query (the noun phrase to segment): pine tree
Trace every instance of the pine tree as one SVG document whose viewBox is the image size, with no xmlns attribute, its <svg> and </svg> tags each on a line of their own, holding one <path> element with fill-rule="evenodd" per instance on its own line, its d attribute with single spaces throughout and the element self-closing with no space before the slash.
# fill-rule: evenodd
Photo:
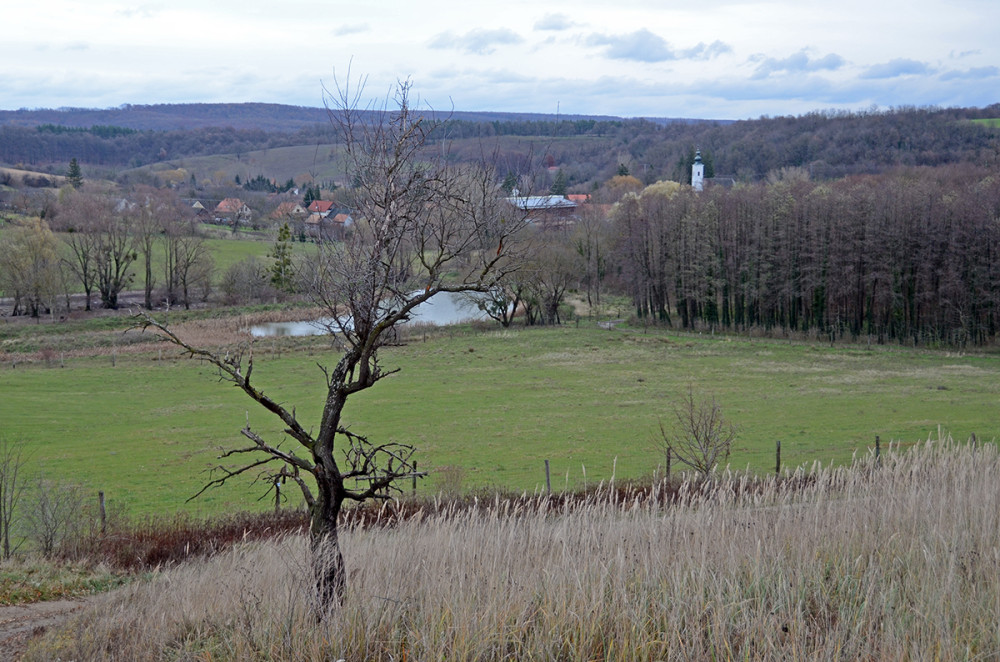
<svg viewBox="0 0 1000 662">
<path fill-rule="evenodd" d="M 565 196 L 568 189 L 567 178 L 563 170 L 559 168 L 554 181 L 550 189 L 550 193 L 554 195 Z"/>
<path fill-rule="evenodd" d="M 74 156 L 70 161 L 67 173 L 67 179 L 74 189 L 80 189 L 83 183 L 83 178 L 81 169 L 76 158 Z"/>
<path fill-rule="evenodd" d="M 284 223 L 280 229 L 276 240 L 269 255 L 275 260 L 271 267 L 271 284 L 276 288 L 283 291 L 291 292 L 293 288 L 293 271 L 291 239 L 292 235 L 288 223 Z"/>
<path fill-rule="evenodd" d="M 512 170 L 508 172 L 503 181 L 501 188 L 507 195 L 511 195 L 513 191 L 517 185 L 517 177 Z"/>
</svg>

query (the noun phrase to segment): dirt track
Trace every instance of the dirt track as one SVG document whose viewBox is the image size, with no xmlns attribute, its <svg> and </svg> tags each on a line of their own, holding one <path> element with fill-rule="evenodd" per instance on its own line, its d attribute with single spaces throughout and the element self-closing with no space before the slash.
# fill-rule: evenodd
<svg viewBox="0 0 1000 662">
<path fill-rule="evenodd" d="M 59 625 L 66 621 L 71 614 L 87 605 L 92 598 L 82 598 L 71 600 L 61 600 L 0 607 L 0 660 L 5 662 L 19 659 L 32 638 L 40 635 L 51 627 Z"/>
</svg>

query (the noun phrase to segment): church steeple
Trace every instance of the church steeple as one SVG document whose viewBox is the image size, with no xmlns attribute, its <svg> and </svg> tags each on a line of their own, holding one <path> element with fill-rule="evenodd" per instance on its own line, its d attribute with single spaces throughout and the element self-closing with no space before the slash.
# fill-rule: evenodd
<svg viewBox="0 0 1000 662">
<path fill-rule="evenodd" d="M 696 151 L 695 159 L 692 168 L 692 175 L 691 179 L 693 188 L 697 191 L 702 191 L 704 186 L 704 165 L 702 161 L 700 149 Z"/>
</svg>

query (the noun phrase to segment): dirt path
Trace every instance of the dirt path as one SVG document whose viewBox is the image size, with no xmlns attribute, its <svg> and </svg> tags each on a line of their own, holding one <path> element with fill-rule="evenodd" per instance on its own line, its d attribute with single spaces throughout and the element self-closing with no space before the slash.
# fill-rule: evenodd
<svg viewBox="0 0 1000 662">
<path fill-rule="evenodd" d="M 3 662 L 18 660 L 31 639 L 42 634 L 49 628 L 63 623 L 73 613 L 87 605 L 93 597 L 68 600 L 61 600 L 0 607 L 0 658 Z"/>
</svg>

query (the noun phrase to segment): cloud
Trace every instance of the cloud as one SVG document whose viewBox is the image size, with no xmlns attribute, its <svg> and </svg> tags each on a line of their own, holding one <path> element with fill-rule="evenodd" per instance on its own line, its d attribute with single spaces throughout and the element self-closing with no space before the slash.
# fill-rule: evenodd
<svg viewBox="0 0 1000 662">
<path fill-rule="evenodd" d="M 605 47 L 605 55 L 613 59 L 617 59 L 651 63 L 685 59 L 700 60 L 707 60 L 732 51 L 730 46 L 718 40 L 708 45 L 702 42 L 689 49 L 676 50 L 662 38 L 646 29 L 642 29 L 626 35 L 612 35 L 597 33 L 590 35 L 585 42 L 587 46 Z"/>
<path fill-rule="evenodd" d="M 567 15 L 559 13 L 557 14 L 547 14 L 541 19 L 534 24 L 534 29 L 541 31 L 561 31 L 566 30 L 576 25 Z"/>
<path fill-rule="evenodd" d="M 964 71 L 954 70 L 943 73 L 939 78 L 944 81 L 959 80 L 980 80 L 1000 76 L 1000 69 L 996 66 L 987 66 L 983 67 L 973 68 Z"/>
<path fill-rule="evenodd" d="M 665 40 L 646 29 L 643 29 L 626 35 L 593 34 L 585 40 L 588 46 L 601 46 L 606 47 L 605 53 L 609 58 L 644 62 L 660 62 L 678 59 L 673 50 Z"/>
<path fill-rule="evenodd" d="M 140 18 L 147 19 L 152 18 L 163 10 L 161 4 L 151 3 L 149 4 L 139 5 L 135 7 L 131 8 L 117 10 L 116 13 L 121 16 L 129 19 L 134 18 Z"/>
<path fill-rule="evenodd" d="M 910 75 L 916 75 L 930 73 L 931 71 L 930 67 L 925 63 L 910 59 L 899 58 L 888 62 L 871 66 L 865 71 L 861 73 L 860 78 L 865 79 L 887 79 Z"/>
<path fill-rule="evenodd" d="M 361 23 L 359 24 L 350 24 L 338 26 L 335 30 L 335 34 L 339 36 L 344 36 L 369 32 L 371 29 L 370 24 L 366 23 Z"/>
<path fill-rule="evenodd" d="M 691 48 L 682 50 L 678 52 L 678 56 L 682 59 L 701 60 L 707 60 L 712 59 L 726 53 L 731 53 L 733 49 L 727 44 L 718 40 L 712 43 L 707 45 L 702 42 Z"/>
<path fill-rule="evenodd" d="M 522 43 L 524 39 L 519 35 L 511 30 L 503 28 L 490 30 L 480 29 L 473 30 L 463 35 L 457 35 L 451 32 L 440 33 L 430 44 L 431 48 L 445 49 L 452 48 L 464 51 L 471 54 L 486 55 L 491 54 L 496 50 L 496 46 Z"/>
<path fill-rule="evenodd" d="M 832 53 L 819 58 L 811 58 L 805 49 L 785 58 L 780 59 L 776 58 L 757 59 L 759 63 L 752 77 L 757 79 L 764 78 L 776 73 L 810 73 L 820 71 L 830 71 L 837 70 L 845 64 L 845 60 L 841 56 Z"/>
</svg>

